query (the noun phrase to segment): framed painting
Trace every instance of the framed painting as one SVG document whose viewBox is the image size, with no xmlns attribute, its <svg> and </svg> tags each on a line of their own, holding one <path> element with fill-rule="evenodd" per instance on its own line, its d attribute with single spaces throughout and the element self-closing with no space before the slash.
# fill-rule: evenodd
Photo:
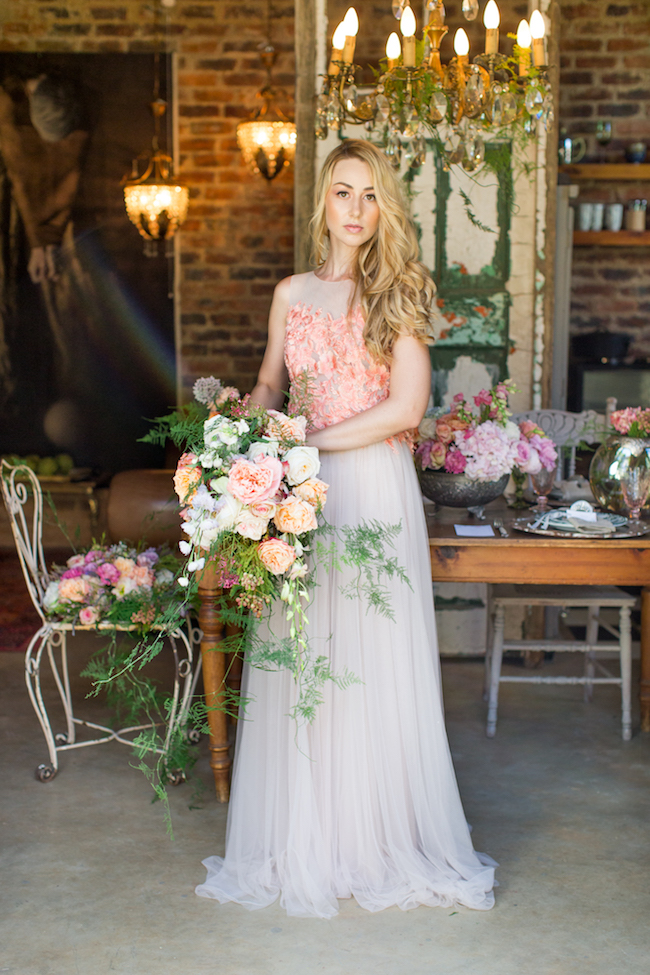
<svg viewBox="0 0 650 975">
<path fill-rule="evenodd" d="M 130 172 L 132 159 L 150 147 L 154 124 L 150 108 L 154 77 L 153 54 L 53 54 L 4 53 L 0 73 L 0 454 L 51 456 L 67 452 L 77 466 L 107 473 L 129 468 L 162 466 L 161 450 L 138 442 L 152 419 L 176 404 L 176 366 L 171 259 L 163 254 L 144 256 L 143 241 L 125 213 L 121 179 Z M 161 94 L 170 102 L 170 64 L 160 59 Z"/>
</svg>

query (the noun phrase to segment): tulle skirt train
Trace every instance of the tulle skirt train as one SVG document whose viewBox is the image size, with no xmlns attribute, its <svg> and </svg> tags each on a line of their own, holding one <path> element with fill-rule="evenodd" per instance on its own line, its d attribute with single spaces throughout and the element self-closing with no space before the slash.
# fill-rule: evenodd
<svg viewBox="0 0 650 975">
<path fill-rule="evenodd" d="M 444 725 L 427 537 L 420 493 L 409 449 L 382 443 L 356 450 L 322 455 L 321 478 L 331 485 L 324 514 L 337 527 L 376 520 L 388 525 L 402 522 L 394 552 L 411 585 L 395 579 L 390 584 L 391 621 L 375 612 L 362 598 L 348 599 L 340 592 L 347 575 L 319 570 L 318 585 L 308 610 L 310 636 L 316 650 L 328 656 L 334 673 L 352 672 L 360 682 L 341 689 L 328 680 L 313 723 L 297 723 L 287 716 L 297 697 L 290 672 L 267 672 L 245 665 L 242 690 L 249 704 L 239 724 L 224 858 L 213 856 L 204 861 L 209 876 L 196 890 L 199 895 L 256 909 L 272 904 L 278 897 L 289 915 L 331 917 L 338 912 L 337 899 L 353 896 L 363 908 L 376 912 L 393 905 L 403 908 L 461 905 L 485 911 L 493 906 L 494 861 L 474 852 L 457 788 Z M 272 630 L 278 636 L 287 633 L 281 606 L 273 615 Z"/>
</svg>

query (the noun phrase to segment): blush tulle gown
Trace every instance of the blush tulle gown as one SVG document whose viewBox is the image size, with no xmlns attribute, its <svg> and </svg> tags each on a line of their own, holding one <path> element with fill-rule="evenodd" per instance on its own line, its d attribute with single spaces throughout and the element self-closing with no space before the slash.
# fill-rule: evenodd
<svg viewBox="0 0 650 975">
<path fill-rule="evenodd" d="M 353 672 L 361 682 L 340 690 L 329 681 L 313 724 L 298 724 L 287 715 L 297 696 L 289 671 L 269 672 L 245 666 L 242 693 L 251 702 L 239 723 L 224 858 L 212 856 L 204 861 L 209 875 L 196 894 L 257 910 L 278 899 L 289 915 L 330 918 L 338 912 L 337 899 L 353 896 L 365 910 L 461 905 L 485 911 L 493 906 L 494 860 L 474 852 L 457 787 L 444 725 L 427 536 L 419 487 L 409 447 L 398 440 L 353 450 L 321 454 L 320 478 L 330 485 L 324 515 L 332 525 L 343 526 L 371 520 L 402 525 L 393 552 L 407 573 L 411 588 L 398 580 L 390 584 L 393 622 L 340 593 L 346 576 L 321 571 L 308 615 L 314 649 L 329 656 L 334 673 Z M 370 360 L 362 339 L 363 321 L 359 312 L 347 316 L 350 282 L 323 282 L 311 272 L 293 277 L 284 353 L 291 380 L 306 369 L 312 377 L 314 426 L 325 427 L 375 405 L 388 395 L 389 371 Z M 286 634 L 282 607 L 273 615 L 272 628 L 277 637 Z"/>
</svg>

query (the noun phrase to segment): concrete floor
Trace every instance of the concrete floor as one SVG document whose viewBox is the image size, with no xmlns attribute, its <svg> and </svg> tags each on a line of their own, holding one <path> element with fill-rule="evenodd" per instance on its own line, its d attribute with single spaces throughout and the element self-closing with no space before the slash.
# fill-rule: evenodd
<svg viewBox="0 0 650 975">
<path fill-rule="evenodd" d="M 499 860 L 497 902 L 493 912 L 420 908 L 406 914 L 395 908 L 376 915 L 365 913 L 352 901 L 341 902 L 340 916 L 329 921 L 288 918 L 277 905 L 257 913 L 195 897 L 193 887 L 205 878 L 200 859 L 223 850 L 226 808 L 214 802 L 205 747 L 197 771 L 207 788 L 198 808 L 188 809 L 193 791 L 187 784 L 172 791 L 175 841 L 165 835 L 160 805 L 152 805 L 150 789 L 141 773 L 130 767 L 129 750 L 115 743 L 64 754 L 58 777 L 46 785 L 33 779 L 34 766 L 46 759 L 43 740 L 25 691 L 21 655 L 0 653 L 0 750 L 2 874 L 0 889 L 0 972 L 15 975 L 314 975 L 644 975 L 649 971 L 649 836 L 650 736 L 637 734 L 630 743 L 621 742 L 619 700 L 613 688 L 599 688 L 593 705 L 582 704 L 579 687 L 503 687 L 498 734 L 492 742 L 484 738 L 484 705 L 481 699 L 482 664 L 473 660 L 443 662 L 448 728 L 468 820 L 474 825 L 475 846 Z M 84 684 L 77 681 L 82 716 L 103 716 L 99 702 L 83 700 Z M 82 636 L 78 637 L 74 657 L 86 659 Z"/>
</svg>

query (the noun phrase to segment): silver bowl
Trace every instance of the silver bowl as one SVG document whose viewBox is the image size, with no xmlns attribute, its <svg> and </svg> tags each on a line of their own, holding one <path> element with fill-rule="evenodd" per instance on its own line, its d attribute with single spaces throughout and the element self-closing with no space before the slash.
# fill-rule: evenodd
<svg viewBox="0 0 650 975">
<path fill-rule="evenodd" d="M 503 475 L 500 479 L 493 481 L 485 481 L 471 480 L 464 474 L 454 474 L 443 471 L 417 469 L 422 492 L 426 497 L 440 505 L 452 507 L 479 507 L 484 505 L 500 496 L 507 486 L 509 474 Z"/>
</svg>

